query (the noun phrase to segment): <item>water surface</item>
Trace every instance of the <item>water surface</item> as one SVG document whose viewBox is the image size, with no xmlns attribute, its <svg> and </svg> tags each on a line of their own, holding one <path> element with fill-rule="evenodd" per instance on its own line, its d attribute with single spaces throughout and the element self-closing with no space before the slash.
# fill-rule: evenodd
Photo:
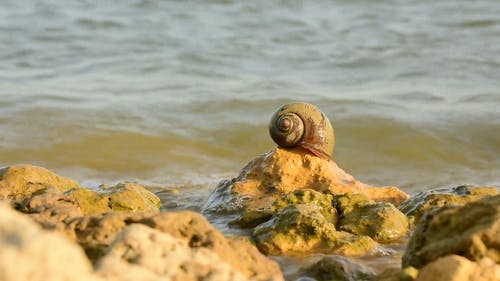
<svg viewBox="0 0 500 281">
<path fill-rule="evenodd" d="M 0 1 L 0 166 L 22 163 L 37 164 L 78 180 L 87 186 L 131 180 L 164 188 L 178 188 L 183 195 L 163 207 L 200 209 L 210 192 L 221 179 L 233 177 L 252 158 L 275 147 L 267 133 L 267 124 L 274 110 L 282 104 L 293 101 L 306 101 L 318 105 L 332 120 L 336 135 L 336 146 L 333 158 L 340 166 L 360 180 L 373 185 L 395 185 L 410 193 L 431 188 L 461 184 L 500 185 L 500 4 L 497 0 L 443 0 L 271 1 L 168 1 L 142 0 L 108 1 L 5 1 Z"/>
</svg>

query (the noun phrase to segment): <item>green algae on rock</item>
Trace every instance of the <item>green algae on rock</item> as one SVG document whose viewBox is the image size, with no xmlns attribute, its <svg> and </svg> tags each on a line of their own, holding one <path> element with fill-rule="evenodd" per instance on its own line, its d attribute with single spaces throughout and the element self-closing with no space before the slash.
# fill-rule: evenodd
<svg viewBox="0 0 500 281">
<path fill-rule="evenodd" d="M 342 216 L 346 216 L 355 209 L 374 204 L 375 202 L 367 197 L 366 195 L 358 193 L 346 193 L 341 195 L 336 195 L 334 198 L 333 203 L 338 212 Z"/>
<path fill-rule="evenodd" d="M 356 208 L 341 218 L 339 225 L 339 229 L 345 231 L 355 234 L 368 236 L 381 243 L 387 243 L 396 241 L 407 235 L 409 229 L 409 225 L 407 217 L 391 204 L 383 202 L 379 202 L 377 203 Z"/>
<path fill-rule="evenodd" d="M 298 204 L 288 206 L 276 215 L 270 220 L 256 227 L 253 234 L 257 245 L 262 252 L 272 255 L 315 252 L 326 253 L 332 253 L 346 255 L 360 255 L 368 253 L 376 247 L 377 243 L 367 236 L 357 236 L 347 232 L 341 231 L 336 231 L 335 226 L 332 222 L 325 218 L 321 211 L 313 205 L 309 204 Z"/>
<path fill-rule="evenodd" d="M 448 206 L 435 209 L 425 213 L 417 225 L 415 231 L 411 237 L 405 253 L 403 257 L 403 266 L 412 266 L 419 268 L 443 256 L 454 254 L 459 255 L 474 261 L 487 257 L 500 264 L 500 195 L 489 196 L 474 202 L 469 203 L 463 206 Z"/>
<path fill-rule="evenodd" d="M 71 198 L 78 202 L 85 214 L 97 214 L 109 211 L 136 212 L 145 212 L 149 211 L 158 212 L 160 207 L 160 199 L 155 195 L 149 191 L 144 186 L 134 183 L 127 182 L 125 183 L 120 183 L 114 186 L 108 188 L 95 191 L 84 188 L 78 188 L 67 191 L 65 194 Z"/>
<path fill-rule="evenodd" d="M 409 227 L 408 218 L 392 204 L 383 202 L 375 202 L 362 194 L 346 193 L 347 194 L 335 196 L 333 202 L 338 211 L 341 216 L 338 226 L 339 230 L 346 231 L 358 235 L 365 235 L 370 237 L 378 242 L 385 243 L 393 242 L 407 235 Z"/>
<path fill-rule="evenodd" d="M 75 188 L 81 187 L 75 180 L 59 176 L 56 174 L 44 168 L 31 165 L 13 165 L 0 169 L 0 198 L 17 199 L 22 199 L 28 197 L 36 191 L 52 187 L 62 192 Z"/>
<path fill-rule="evenodd" d="M 333 196 L 331 194 L 327 194 L 308 189 L 298 190 L 291 193 L 283 195 L 279 198 L 275 200 L 269 208 L 249 209 L 244 209 L 236 220 L 231 223 L 236 224 L 242 227 L 247 228 L 254 227 L 269 220 L 274 215 L 280 212 L 289 205 L 308 204 L 315 206 L 328 221 L 336 225 L 338 218 L 337 211 L 332 205 Z"/>
<path fill-rule="evenodd" d="M 446 206 L 449 205 L 455 205 L 460 206 L 470 202 L 476 201 L 486 196 L 490 196 L 500 194 L 499 188 L 491 187 L 477 187 L 465 185 L 455 187 L 430 190 L 421 192 L 413 196 L 404 202 L 399 208 L 404 213 L 409 217 L 411 222 L 416 223 L 420 220 L 424 212 L 433 208 Z"/>
</svg>

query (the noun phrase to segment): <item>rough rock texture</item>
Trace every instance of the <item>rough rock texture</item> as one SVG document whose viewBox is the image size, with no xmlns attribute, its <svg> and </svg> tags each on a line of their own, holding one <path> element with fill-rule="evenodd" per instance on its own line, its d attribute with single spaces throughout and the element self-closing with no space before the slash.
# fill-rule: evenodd
<svg viewBox="0 0 500 281">
<path fill-rule="evenodd" d="M 344 216 L 356 209 L 375 204 L 375 201 L 369 199 L 366 195 L 357 193 L 346 193 L 341 195 L 337 195 L 334 197 L 333 204 L 337 210 L 340 216 Z"/>
<path fill-rule="evenodd" d="M 158 212 L 160 207 L 160 199 L 155 195 L 149 191 L 144 186 L 134 183 L 127 182 L 125 183 L 120 183 L 114 186 L 96 191 L 83 188 L 78 188 L 67 191 L 66 195 L 78 202 L 81 208 L 86 215 L 98 214 L 109 211 L 142 212 Z"/>
<path fill-rule="evenodd" d="M 481 259 L 477 262 L 473 262 L 460 256 L 454 255 L 449 255 L 438 259 L 428 264 L 419 271 L 416 281 L 500 281 L 500 266 L 490 259 L 486 258 Z"/>
<path fill-rule="evenodd" d="M 415 224 L 419 221 L 424 212 L 433 208 L 446 206 L 449 205 L 455 205 L 460 206 L 470 202 L 476 201 L 486 196 L 491 196 L 500 194 L 500 191 L 494 187 L 476 187 L 463 185 L 451 188 L 438 189 L 421 192 L 413 196 L 402 204 L 399 209 L 409 217 Z"/>
<path fill-rule="evenodd" d="M 336 231 L 335 225 L 324 217 L 320 210 L 311 204 L 297 204 L 288 206 L 270 220 L 256 227 L 254 231 L 254 238 L 260 250 L 267 254 L 274 255 L 315 252 L 326 253 L 332 253 L 346 255 L 359 255 L 368 253 L 376 247 L 377 243 L 367 236 L 358 236 L 342 231 Z"/>
<path fill-rule="evenodd" d="M 270 208 L 248 209 L 243 210 L 238 219 L 231 223 L 247 228 L 254 227 L 270 219 L 274 215 L 282 211 L 286 207 L 290 205 L 305 204 L 314 205 L 320 213 L 324 216 L 326 220 L 334 224 L 336 224 L 338 220 L 338 215 L 336 210 L 332 204 L 333 196 L 330 194 L 325 194 L 309 189 L 302 190 L 297 190 L 291 193 L 282 196 L 275 201 L 273 203 Z"/>
<path fill-rule="evenodd" d="M 39 190 L 49 188 L 51 187 L 63 192 L 73 188 L 79 187 L 79 184 L 74 180 L 58 176 L 54 173 L 44 168 L 30 165 L 17 165 L 15 166 L 11 166 L 0 169 L 0 198 L 21 199 L 29 196 L 33 193 Z"/>
<path fill-rule="evenodd" d="M 26 213 L 37 214 L 38 218 L 43 217 L 44 223 L 48 223 L 48 218 L 53 219 L 52 223 L 55 224 L 71 216 L 75 216 L 101 213 L 109 211 L 125 211 L 130 212 L 159 211 L 160 205 L 160 199 L 143 186 L 133 183 L 121 183 L 109 188 L 93 190 L 80 187 L 76 181 L 59 176 L 44 168 L 28 165 L 18 165 L 0 169 L 0 198 L 11 199 L 16 208 Z"/>
<path fill-rule="evenodd" d="M 94 260 L 103 257 L 106 249 L 123 229 L 131 224 L 143 224 L 184 241 L 192 248 L 203 248 L 211 251 L 234 269 L 246 277 L 251 277 L 255 280 L 283 280 L 278 264 L 263 255 L 249 242 L 241 239 L 227 239 L 217 230 L 200 214 L 188 211 L 182 212 L 171 212 L 155 214 L 123 213 L 106 213 L 99 216 L 88 216 L 75 219 L 69 222 L 68 226 L 72 231 L 73 238 L 77 240 L 85 249 L 90 258 Z"/>
<path fill-rule="evenodd" d="M 73 230 L 67 226 L 76 218 L 84 221 L 90 218 L 82 218 L 82 216 L 103 213 L 111 211 L 122 212 L 159 212 L 159 199 L 153 194 L 138 184 L 126 183 L 114 186 L 105 190 L 95 191 L 82 188 L 72 189 L 64 193 L 52 187 L 38 190 L 22 200 L 16 200 L 12 203 L 17 210 L 26 213 L 46 229 L 54 229 L 66 233 L 70 238 Z"/>
<path fill-rule="evenodd" d="M 367 185 L 358 181 L 338 167 L 332 160 L 325 160 L 299 149 L 288 150 L 278 148 L 268 153 L 259 156 L 248 163 L 242 170 L 239 176 L 229 181 L 222 181 L 212 195 L 205 209 L 211 211 L 237 211 L 244 207 L 255 209 L 269 207 L 279 195 L 289 193 L 299 189 L 311 189 L 322 192 L 329 192 L 333 194 L 343 194 L 348 192 L 361 193 L 376 201 L 390 202 L 398 205 L 409 197 L 408 195 L 395 187 L 380 188 Z"/>
<path fill-rule="evenodd" d="M 54 281 L 65 280 L 101 280 L 93 274 L 91 264 L 85 256 L 81 248 L 74 244 L 58 233 L 45 231 L 25 216 L 11 209 L 4 204 L 0 204 L 0 280 L 7 281 L 30 280 L 50 280 Z"/>
<path fill-rule="evenodd" d="M 436 209 L 426 213 L 419 222 L 408 244 L 403 260 L 403 266 L 412 266 L 419 268 L 443 256 L 448 255 L 455 254 L 463 256 L 473 261 L 477 261 L 485 257 L 487 257 L 500 264 L 500 194 L 496 196 L 486 197 L 478 201 L 473 202 L 463 206 L 449 206 Z"/>
<path fill-rule="evenodd" d="M 314 278 L 314 280 L 330 281 L 370 281 L 375 280 L 375 273 L 369 268 L 353 261 L 345 257 L 339 256 L 327 256 L 322 258 L 318 261 L 300 271 L 300 276 Z"/>
<path fill-rule="evenodd" d="M 215 281 L 250 280 L 258 280 L 244 276 L 214 252 L 204 247 L 191 247 L 186 240 L 174 237 L 169 234 L 161 232 L 140 224 L 132 224 L 123 231 L 111 245 L 105 257 L 98 262 L 96 268 L 99 273 L 108 280 L 132 281 L 139 280 L 181 280 L 186 281 L 211 280 Z"/>
<path fill-rule="evenodd" d="M 378 242 L 387 243 L 397 241 L 408 234 L 409 226 L 407 217 L 391 204 L 383 202 L 379 202 L 374 204 L 364 206 L 356 208 L 349 212 L 344 214 L 340 221 L 339 229 L 345 231 L 355 234 L 369 236 Z"/>
<path fill-rule="evenodd" d="M 83 216 L 83 212 L 81 209 L 79 204 L 73 199 L 65 195 L 55 188 L 51 187 L 46 189 L 39 190 L 35 192 L 30 196 L 21 201 L 17 202 L 13 204 L 17 210 L 27 214 L 44 228 L 47 229 L 54 229 L 62 232 L 66 232 L 66 222 L 75 217 Z"/>
</svg>

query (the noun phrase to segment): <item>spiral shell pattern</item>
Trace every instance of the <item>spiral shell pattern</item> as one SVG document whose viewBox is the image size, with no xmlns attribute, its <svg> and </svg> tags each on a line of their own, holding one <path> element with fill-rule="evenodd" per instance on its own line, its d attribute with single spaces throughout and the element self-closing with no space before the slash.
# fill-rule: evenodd
<svg viewBox="0 0 500 281">
<path fill-rule="evenodd" d="M 269 132 L 272 138 L 279 147 L 288 148 L 301 147 L 322 158 L 330 159 L 333 153 L 334 145 L 334 131 L 330 121 L 325 114 L 320 111 L 316 106 L 306 103 L 298 102 L 284 105 L 279 108 L 272 116 L 269 126 Z"/>
</svg>

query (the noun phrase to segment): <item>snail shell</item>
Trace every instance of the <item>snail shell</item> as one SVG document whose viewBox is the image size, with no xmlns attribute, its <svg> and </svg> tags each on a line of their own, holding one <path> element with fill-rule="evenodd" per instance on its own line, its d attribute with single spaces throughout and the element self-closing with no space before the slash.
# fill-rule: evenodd
<svg viewBox="0 0 500 281">
<path fill-rule="evenodd" d="M 334 130 L 327 116 L 320 111 L 315 105 L 299 102 L 297 103 L 292 103 L 281 106 L 272 116 L 269 126 L 269 132 L 273 140 L 281 147 L 286 148 L 301 147 L 311 152 L 317 156 L 327 159 L 331 158 L 334 147 Z"/>
</svg>

